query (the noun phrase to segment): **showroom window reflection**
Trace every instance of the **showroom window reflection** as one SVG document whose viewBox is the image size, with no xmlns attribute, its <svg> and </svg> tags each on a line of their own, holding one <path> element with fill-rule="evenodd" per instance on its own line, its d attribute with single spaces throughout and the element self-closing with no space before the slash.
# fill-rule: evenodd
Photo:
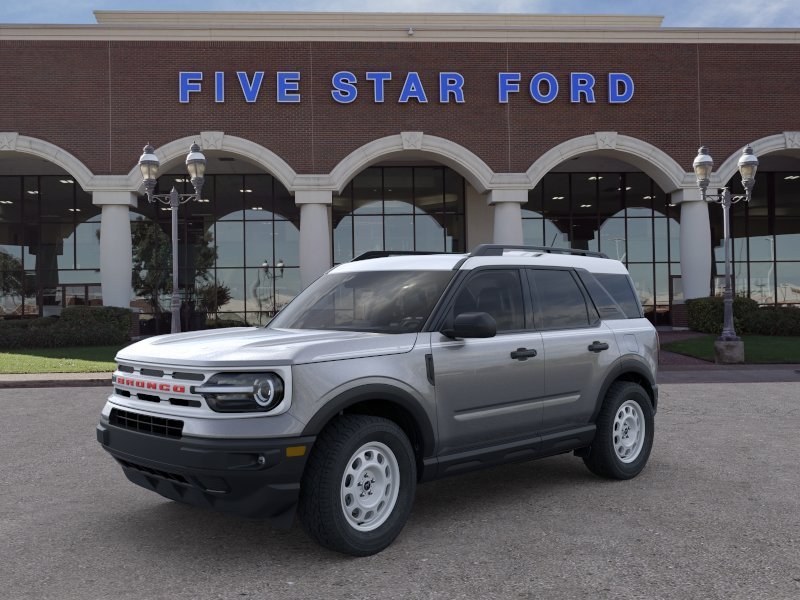
<svg viewBox="0 0 800 600">
<path fill-rule="evenodd" d="M 630 273 L 647 316 L 656 323 L 668 323 L 671 304 L 681 301 L 679 241 L 680 231 L 679 208 L 671 204 L 670 199 L 648 175 L 638 172 L 595 172 L 563 173 L 548 173 L 529 194 L 529 200 L 522 208 L 524 243 L 531 245 L 582 249 L 602 252 L 625 263 Z"/>
<path fill-rule="evenodd" d="M 733 206 L 731 214 L 732 242 L 732 261 L 734 290 L 737 295 L 748 297 L 763 305 L 800 305 L 800 171 L 761 171 L 757 172 L 752 201 L 748 203 L 738 203 Z M 722 243 L 722 212 L 711 207 L 710 218 L 714 258 L 712 278 L 714 282 L 714 293 L 722 295 L 724 267 L 724 247 Z M 741 182 L 734 178 L 728 184 L 734 194 L 741 190 Z"/>
<path fill-rule="evenodd" d="M 67 174 L 46 176 L 0 176 L 0 318 L 10 318 L 58 315 L 64 307 L 76 305 L 99 305 L 101 301 L 99 263 L 100 208 L 93 205 L 91 197 Z"/>
<path fill-rule="evenodd" d="M 338 265 L 370 250 L 424 251 L 439 252 L 465 252 L 465 181 L 458 173 L 444 166 L 388 166 L 367 168 L 356 176 L 339 195 L 333 197 L 332 213 L 333 229 L 333 262 Z"/>
<path fill-rule="evenodd" d="M 179 280 L 182 302 L 181 318 L 186 329 L 233 324 L 264 324 L 300 291 L 299 260 L 299 211 L 287 189 L 268 174 L 246 175 L 206 175 L 202 202 L 190 202 L 179 209 Z M 169 287 L 171 283 L 169 208 L 140 203 L 138 214 L 132 214 L 135 306 L 140 309 L 143 332 L 168 332 Z M 190 182 L 185 175 L 166 175 L 159 178 L 158 192 L 168 192 L 174 185 L 180 192 L 189 191 Z"/>
</svg>

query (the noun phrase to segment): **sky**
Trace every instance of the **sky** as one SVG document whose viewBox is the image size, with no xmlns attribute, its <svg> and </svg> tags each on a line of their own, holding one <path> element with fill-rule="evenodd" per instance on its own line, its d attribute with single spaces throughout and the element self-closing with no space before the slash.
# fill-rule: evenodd
<svg viewBox="0 0 800 600">
<path fill-rule="evenodd" d="M 390 3 L 385 0 L 278 0 L 100 0 L 0 0 L 0 23 L 95 23 L 92 10 L 133 10 L 276 11 L 385 12 L 462 12 L 610 14 L 664 15 L 663 27 L 779 27 L 800 28 L 800 0 L 535 0 L 396 0 Z"/>
</svg>

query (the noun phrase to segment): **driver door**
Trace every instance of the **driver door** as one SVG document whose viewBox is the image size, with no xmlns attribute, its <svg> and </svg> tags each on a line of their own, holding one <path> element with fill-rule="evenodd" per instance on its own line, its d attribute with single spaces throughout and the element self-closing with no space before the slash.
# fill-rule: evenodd
<svg viewBox="0 0 800 600">
<path fill-rule="evenodd" d="M 451 454 L 505 442 L 536 438 L 541 428 L 542 416 L 541 400 L 544 393 L 544 360 L 542 335 L 533 329 L 532 312 L 519 270 L 514 268 L 489 268 L 474 270 L 457 290 L 444 322 L 449 322 L 462 312 L 487 312 L 497 322 L 497 334 L 492 338 L 451 339 L 438 332 L 431 332 L 431 349 L 435 372 L 435 386 L 440 446 L 439 455 Z"/>
</svg>

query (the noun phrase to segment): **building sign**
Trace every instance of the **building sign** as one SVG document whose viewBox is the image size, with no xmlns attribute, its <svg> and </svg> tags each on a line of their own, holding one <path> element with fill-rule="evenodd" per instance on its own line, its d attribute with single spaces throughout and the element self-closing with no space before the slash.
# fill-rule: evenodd
<svg viewBox="0 0 800 600">
<path fill-rule="evenodd" d="M 413 71 L 397 76 L 389 71 L 369 71 L 361 75 L 343 69 L 332 76 L 330 92 L 334 101 L 341 104 L 352 104 L 360 95 L 368 97 L 372 103 L 394 102 L 399 103 L 466 103 L 465 76 L 457 72 L 439 72 L 436 89 L 426 89 L 418 72 Z M 301 103 L 301 71 L 278 71 L 275 75 L 274 86 L 265 83 L 265 71 L 246 72 L 238 71 L 233 78 L 228 72 L 216 71 L 207 83 L 202 71 L 179 72 L 179 103 L 189 103 L 193 95 L 212 92 L 216 103 L 225 103 L 226 93 L 241 94 L 247 103 L 255 103 L 264 90 L 271 88 L 277 103 Z M 539 104 L 548 104 L 559 98 L 568 98 L 571 103 L 595 103 L 598 95 L 595 91 L 596 77 L 588 72 L 572 72 L 563 91 L 556 76 L 548 72 L 541 72 L 531 75 L 515 72 L 498 72 L 496 80 L 497 101 L 505 104 L 522 95 Z M 634 93 L 634 82 L 629 74 L 612 72 L 607 74 L 607 96 L 602 99 L 611 104 L 622 104 L 630 101 Z M 386 83 L 395 79 L 403 81 L 397 96 L 387 97 Z"/>
</svg>

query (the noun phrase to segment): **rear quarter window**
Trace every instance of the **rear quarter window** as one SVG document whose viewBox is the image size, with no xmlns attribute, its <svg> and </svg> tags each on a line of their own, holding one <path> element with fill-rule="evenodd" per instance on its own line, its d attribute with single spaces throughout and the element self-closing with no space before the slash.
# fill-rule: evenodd
<svg viewBox="0 0 800 600">
<path fill-rule="evenodd" d="M 627 318 L 631 319 L 643 317 L 642 308 L 629 276 L 624 274 L 593 273 L 593 277 L 605 290 L 610 297 L 618 306 Z M 605 319 L 614 318 L 601 311 L 601 314 Z M 590 289 L 590 293 L 594 300 L 594 295 Z"/>
</svg>

